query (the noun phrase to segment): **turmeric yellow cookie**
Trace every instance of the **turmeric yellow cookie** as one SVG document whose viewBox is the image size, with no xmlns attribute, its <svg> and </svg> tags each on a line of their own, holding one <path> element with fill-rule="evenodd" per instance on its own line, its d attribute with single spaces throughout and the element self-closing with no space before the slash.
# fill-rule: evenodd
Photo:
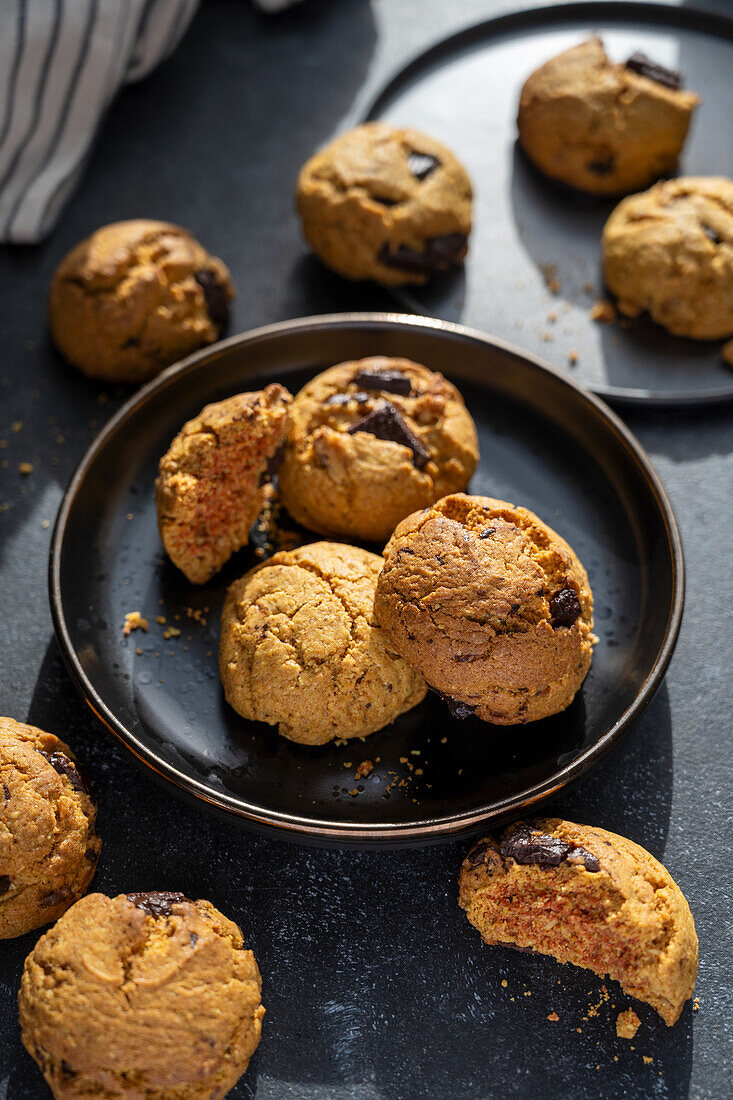
<svg viewBox="0 0 733 1100">
<path fill-rule="evenodd" d="M 106 225 L 75 247 L 60 264 L 52 280 L 49 299 L 49 319 L 53 341 L 66 360 L 88 376 L 112 382 L 139 383 L 148 380 L 166 366 L 219 339 L 228 319 L 228 304 L 235 294 L 228 268 L 218 259 L 210 255 L 187 230 L 169 223 L 139 219 Z"/>
<path fill-rule="evenodd" d="M 423 700 L 427 689 L 420 675 L 400 657 L 374 619 L 373 608 L 375 583 L 382 563 L 379 557 L 362 549 L 344 544 L 321 542 L 278 553 L 230 586 L 222 615 L 219 660 L 221 678 L 228 703 L 245 718 L 278 726 L 278 733 L 291 740 L 316 746 L 337 738 L 361 737 L 380 729 Z"/>
<path fill-rule="evenodd" d="M 535 950 L 619 981 L 626 993 L 652 1005 L 669 1026 L 675 1023 L 694 989 L 698 963 L 698 943 L 693 918 L 684 895 L 661 863 L 638 844 L 606 830 L 552 818 L 510 825 L 500 838 L 484 838 L 468 854 L 461 869 L 459 903 L 486 943 Z"/>
<path fill-rule="evenodd" d="M 192 901 L 177 893 L 149 892 L 109 897 L 95 893 L 79 901 L 36 945 L 25 963 L 18 1000 L 23 1043 L 39 1066 L 56 1100 L 80 1100 L 87 1097 L 159 1100 L 221 1100 L 245 1071 L 259 1042 L 264 1009 L 261 1004 L 261 977 L 252 951 L 245 950 L 240 929 L 206 901 Z"/>
<path fill-rule="evenodd" d="M 69 747 L 54 735 L 6 717 L 0 717 L 0 939 L 14 937 L 55 920 L 84 893 L 93 877 L 102 845 L 95 831 L 96 809 L 90 789 Z"/>
</svg>

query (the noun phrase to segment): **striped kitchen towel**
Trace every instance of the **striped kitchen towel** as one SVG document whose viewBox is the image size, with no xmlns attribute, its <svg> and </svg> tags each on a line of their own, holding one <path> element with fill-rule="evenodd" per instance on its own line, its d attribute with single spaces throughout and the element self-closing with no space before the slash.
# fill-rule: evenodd
<svg viewBox="0 0 733 1100">
<path fill-rule="evenodd" d="M 200 0 L 0 0 L 0 242 L 36 243 L 51 230 L 80 177 L 100 121 L 121 85 L 144 77 L 177 47 L 197 8 Z M 290 4 L 292 0 L 256 0 L 262 10 L 275 11 Z"/>
</svg>

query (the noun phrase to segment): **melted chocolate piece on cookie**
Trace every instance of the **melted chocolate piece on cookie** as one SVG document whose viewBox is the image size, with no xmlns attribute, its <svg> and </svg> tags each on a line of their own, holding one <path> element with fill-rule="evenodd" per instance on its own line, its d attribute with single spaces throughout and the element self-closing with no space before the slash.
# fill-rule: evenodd
<svg viewBox="0 0 733 1100">
<path fill-rule="evenodd" d="M 408 396 L 411 392 L 412 387 L 409 378 L 401 372 L 393 369 L 377 370 L 370 370 L 364 369 L 357 372 L 354 376 L 352 382 L 366 390 L 372 390 L 383 391 Z"/>
<path fill-rule="evenodd" d="M 496 528 L 490 527 L 480 533 L 479 538 L 482 539 L 486 539 L 492 536 L 496 533 Z"/>
<path fill-rule="evenodd" d="M 549 605 L 553 628 L 566 627 L 571 627 L 581 614 L 582 610 L 577 593 L 574 589 L 568 587 L 557 592 L 550 599 Z"/>
<path fill-rule="evenodd" d="M 523 865 L 535 865 L 545 868 L 557 867 L 564 861 L 575 863 L 582 862 L 588 872 L 599 872 L 600 866 L 597 857 L 583 848 L 574 846 L 558 838 L 534 830 L 527 823 L 520 823 L 500 842 L 500 853 L 503 859 L 511 858 L 517 863 Z"/>
<path fill-rule="evenodd" d="M 614 170 L 616 163 L 616 159 L 613 153 L 609 152 L 607 155 L 599 157 L 587 164 L 588 170 L 596 175 L 601 176 L 610 175 Z"/>
<path fill-rule="evenodd" d="M 420 275 L 432 275 L 445 272 L 460 264 L 464 256 L 467 238 L 462 234 L 455 233 L 425 239 L 424 250 L 420 252 L 400 244 L 392 253 L 387 244 L 383 245 L 378 256 L 379 261 L 387 266 Z"/>
<path fill-rule="evenodd" d="M 413 152 L 408 157 L 408 165 L 411 172 L 414 177 L 421 181 L 428 177 L 440 164 L 439 160 L 431 155 Z"/>
<path fill-rule="evenodd" d="M 486 841 L 481 841 L 468 853 L 466 860 L 471 866 L 475 867 L 481 864 L 484 860 L 485 854 L 489 846 Z"/>
<path fill-rule="evenodd" d="M 207 269 L 201 269 L 195 273 L 194 277 L 203 290 L 207 311 L 213 323 L 222 330 L 226 326 L 229 316 L 229 308 L 227 295 L 224 286 L 219 283 L 214 272 Z"/>
<path fill-rule="evenodd" d="M 464 720 L 474 716 L 476 708 L 471 705 L 455 699 L 436 689 L 436 692 L 446 704 L 452 716 L 460 720 Z"/>
<path fill-rule="evenodd" d="M 641 51 L 635 51 L 628 59 L 625 64 L 627 68 L 670 89 L 679 90 L 682 85 L 681 73 L 671 70 L 653 61 Z"/>
<path fill-rule="evenodd" d="M 392 441 L 407 447 L 412 451 L 414 465 L 422 470 L 430 458 L 430 454 L 410 429 L 395 406 L 390 402 L 385 400 L 368 414 L 348 428 L 348 433 L 365 432 L 385 441 Z"/>
<path fill-rule="evenodd" d="M 49 893 L 40 899 L 39 904 L 41 908 L 50 908 L 67 899 L 71 896 L 71 890 L 66 885 L 58 890 Z"/>
<path fill-rule="evenodd" d="M 64 754 L 59 752 L 48 753 L 42 750 L 38 750 L 43 757 L 47 760 L 58 774 L 66 775 L 75 790 L 91 797 L 91 790 L 88 783 L 85 778 L 81 773 L 77 765 Z"/>
<path fill-rule="evenodd" d="M 173 904 L 189 901 L 183 894 L 175 892 L 165 892 L 151 891 L 153 892 L 132 893 L 126 895 L 127 899 L 138 908 L 156 918 L 171 915 Z"/>
<path fill-rule="evenodd" d="M 0 878 L 0 896 L 8 892 L 11 882 L 10 877 L 6 875 L 2 875 Z"/>
</svg>

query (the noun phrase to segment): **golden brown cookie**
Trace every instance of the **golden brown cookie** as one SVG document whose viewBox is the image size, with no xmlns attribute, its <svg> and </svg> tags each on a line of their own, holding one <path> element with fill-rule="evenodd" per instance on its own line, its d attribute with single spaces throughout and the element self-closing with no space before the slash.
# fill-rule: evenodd
<svg viewBox="0 0 733 1100">
<path fill-rule="evenodd" d="M 675 1023 L 693 991 L 697 973 L 698 942 L 688 902 L 665 868 L 649 852 L 626 838 L 605 830 L 552 818 L 508 826 L 500 839 L 484 838 L 468 854 L 461 869 L 459 903 L 486 942 L 537 951 L 617 980 L 628 994 L 652 1005 L 669 1026 Z"/>
<path fill-rule="evenodd" d="M 398 656 L 373 617 L 374 590 L 381 563 L 378 556 L 356 547 L 324 541 L 277 554 L 230 586 L 222 615 L 219 661 L 221 677 L 227 701 L 242 717 L 278 726 L 278 733 L 291 740 L 316 746 L 337 738 L 359 737 L 377 731 L 420 702 L 427 692 L 423 679 Z"/>
<path fill-rule="evenodd" d="M 519 139 L 524 150 L 537 167 L 550 177 L 596 195 L 613 195 L 637 190 L 675 169 L 698 98 L 694 93 L 680 89 L 680 76 L 636 53 L 624 64 L 613 64 L 607 56 L 600 38 L 595 37 L 556 56 L 530 75 L 521 92 L 518 119 Z"/>
<path fill-rule="evenodd" d="M 658 183 L 646 192 L 628 197 L 617 206 L 607 221 L 603 233 L 603 268 L 606 285 L 617 296 L 620 312 L 633 317 L 647 309 L 653 319 L 674 334 L 703 340 L 733 336 L 733 181 L 723 177 L 683 177 Z"/>
<path fill-rule="evenodd" d="M 314 378 L 297 394 L 291 409 L 289 434 L 279 477 L 282 498 L 292 516 L 307 527 L 323 534 L 385 542 L 401 518 L 447 494 L 465 488 L 478 462 L 476 427 L 457 389 L 440 374 L 403 358 L 372 357 L 337 365 Z"/>
<path fill-rule="evenodd" d="M 374 615 L 397 650 L 447 701 L 456 717 L 474 715 L 486 722 L 513 724 L 533 721 L 564 710 L 572 701 L 590 667 L 593 646 L 592 595 L 585 570 L 568 543 L 530 511 L 499 500 L 455 494 L 402 521 L 384 551 L 385 564 L 378 581 Z"/>
<path fill-rule="evenodd" d="M 96 809 L 90 790 L 68 746 L 54 735 L 6 717 L 0 717 L 0 939 L 14 937 L 55 920 L 86 891 L 94 874 L 101 846 L 95 831 Z"/>
<path fill-rule="evenodd" d="M 270 464 L 274 462 L 285 435 L 290 394 L 279 384 L 271 384 L 263 391 L 245 393 L 205 407 L 198 416 L 185 424 L 160 462 L 156 488 L 156 505 L 160 535 L 169 557 L 192 583 L 205 583 L 216 573 L 235 551 L 246 545 L 252 525 L 263 507 L 264 487 Z"/>
<path fill-rule="evenodd" d="M 143 1100 L 220 1100 L 245 1071 L 260 1039 L 262 1016 L 260 973 L 252 952 L 244 949 L 240 929 L 206 901 L 190 901 L 180 894 L 152 892 L 109 897 L 93 893 L 76 904 L 37 944 L 26 960 L 18 999 L 23 1044 L 38 1064 L 57 1100 L 81 1100 L 89 1097 Z"/>
<path fill-rule="evenodd" d="M 396 129 L 382 122 L 369 122 L 338 137 L 309 160 L 301 170 L 297 187 L 297 205 L 306 239 L 317 256 L 336 272 L 352 280 L 372 279 L 384 285 L 421 283 L 462 263 L 467 250 L 467 239 L 471 229 L 472 187 L 465 169 L 450 151 L 438 141 L 417 131 Z"/>
<path fill-rule="evenodd" d="M 187 230 L 168 223 L 141 219 L 115 223 L 102 227 L 72 250 L 59 265 L 50 287 L 49 318 L 53 341 L 66 360 L 88 376 L 117 383 L 138 383 L 148 380 L 166 366 L 219 339 L 228 319 L 228 302 L 235 294 L 228 268 L 218 259 L 210 255 Z"/>
</svg>

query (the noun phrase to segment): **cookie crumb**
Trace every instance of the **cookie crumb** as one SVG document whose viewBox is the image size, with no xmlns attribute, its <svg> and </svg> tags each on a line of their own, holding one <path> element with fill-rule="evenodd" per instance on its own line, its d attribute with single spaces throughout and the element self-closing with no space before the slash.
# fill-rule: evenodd
<svg viewBox="0 0 733 1100">
<path fill-rule="evenodd" d="M 559 294 L 560 286 L 557 276 L 557 266 L 554 264 L 540 264 L 539 268 L 547 289 L 553 294 Z"/>
<path fill-rule="evenodd" d="M 41 525 L 43 529 L 48 529 L 50 526 L 50 521 L 47 519 L 45 519 L 41 521 Z"/>
<path fill-rule="evenodd" d="M 579 359 L 579 355 L 577 351 L 573 349 L 568 352 L 567 358 L 569 364 L 573 366 L 576 365 Z"/>
<path fill-rule="evenodd" d="M 156 616 L 156 622 L 161 625 L 163 625 L 166 623 L 166 619 L 164 615 L 160 615 Z"/>
<path fill-rule="evenodd" d="M 355 774 L 355 779 L 360 779 L 369 776 L 373 770 L 374 766 L 373 762 L 370 760 L 364 760 L 358 767 Z"/>
<path fill-rule="evenodd" d="M 560 1020 L 559 1015 L 554 1011 L 547 1015 L 547 1021 L 557 1022 Z"/>
<path fill-rule="evenodd" d="M 165 630 L 163 635 L 164 639 L 168 640 L 172 638 L 180 636 L 181 632 L 178 628 L 171 626 Z"/>
<path fill-rule="evenodd" d="M 699 1009 L 699 998 L 695 997 L 693 1001 L 693 1003 L 692 1008 L 693 1012 L 697 1012 Z"/>
<path fill-rule="evenodd" d="M 12 432 L 17 434 L 22 430 L 23 426 L 23 421 L 18 420 L 12 423 L 11 428 Z"/>
<path fill-rule="evenodd" d="M 503 988 L 507 988 L 508 986 L 508 982 L 506 979 L 502 979 L 501 984 L 501 985 Z"/>
<path fill-rule="evenodd" d="M 604 299 L 595 301 L 590 311 L 590 316 L 592 320 L 603 323 L 613 323 L 616 319 L 616 309 L 610 301 Z"/>
<path fill-rule="evenodd" d="M 616 1031 L 617 1037 L 627 1039 L 633 1039 L 641 1023 L 640 1019 L 631 1008 L 618 1014 L 616 1022 Z"/>
<path fill-rule="evenodd" d="M 24 475 L 28 475 L 32 473 L 33 469 L 33 465 L 28 462 L 21 462 L 18 467 L 19 472 Z"/>
<path fill-rule="evenodd" d="M 646 1055 L 642 1056 L 644 1063 L 648 1065 L 653 1063 L 653 1059 L 651 1056 L 647 1056 Z"/>
<path fill-rule="evenodd" d="M 123 629 L 123 635 L 127 636 L 134 630 L 140 629 L 147 633 L 148 629 L 148 620 L 144 618 L 139 611 L 134 611 L 126 614 Z"/>
</svg>

